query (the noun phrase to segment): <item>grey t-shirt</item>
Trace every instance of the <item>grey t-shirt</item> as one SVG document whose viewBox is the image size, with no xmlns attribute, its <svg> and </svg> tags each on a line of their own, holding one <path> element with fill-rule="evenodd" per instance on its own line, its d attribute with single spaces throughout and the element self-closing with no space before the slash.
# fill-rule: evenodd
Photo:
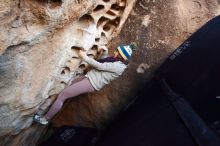
<svg viewBox="0 0 220 146">
<path fill-rule="evenodd" d="M 87 56 L 86 56 L 82 59 L 85 61 L 89 64 L 95 68 L 95 69 L 90 70 L 86 75 L 86 77 L 88 77 L 92 85 L 96 90 L 100 90 L 104 85 L 108 84 L 113 80 L 120 76 L 123 73 L 127 66 L 123 63 L 121 61 L 111 62 L 107 62 L 101 63 L 95 60 L 94 59 Z"/>
</svg>

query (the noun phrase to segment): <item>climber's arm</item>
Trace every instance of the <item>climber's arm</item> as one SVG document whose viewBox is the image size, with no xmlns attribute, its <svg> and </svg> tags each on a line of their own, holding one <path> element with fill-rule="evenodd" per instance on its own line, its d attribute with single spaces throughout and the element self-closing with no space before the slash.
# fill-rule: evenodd
<svg viewBox="0 0 220 146">
<path fill-rule="evenodd" d="M 121 69 L 119 68 L 122 68 L 122 64 L 124 66 L 123 64 L 108 62 L 104 63 L 101 63 L 92 58 L 88 57 L 85 52 L 81 51 L 79 51 L 79 55 L 81 59 L 82 57 L 82 61 L 83 60 L 98 70 L 113 72 L 119 72 L 117 71 Z"/>
</svg>

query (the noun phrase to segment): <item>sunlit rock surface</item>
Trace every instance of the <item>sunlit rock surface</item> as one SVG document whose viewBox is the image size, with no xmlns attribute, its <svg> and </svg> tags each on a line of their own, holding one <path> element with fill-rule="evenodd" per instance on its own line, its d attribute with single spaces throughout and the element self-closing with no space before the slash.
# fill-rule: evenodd
<svg viewBox="0 0 220 146">
<path fill-rule="evenodd" d="M 85 95 L 78 97 L 70 101 L 53 121 L 53 127 L 59 127 L 63 125 L 72 125 L 89 126 L 102 128 L 106 126 L 119 111 L 122 111 L 127 108 L 129 104 L 135 99 L 135 94 L 142 89 L 142 85 L 147 82 L 148 79 L 152 77 L 154 72 L 158 67 L 174 49 L 178 47 L 184 40 L 205 23 L 212 18 L 219 15 L 220 6 L 217 0 L 201 0 L 197 1 L 185 0 L 138 0 L 123 28 L 119 36 L 113 39 L 110 46 L 112 50 L 119 44 L 126 44 L 132 42 L 136 42 L 139 47 L 134 51 L 132 60 L 129 65 L 128 68 L 121 78 L 114 81 L 99 92 Z"/>
<path fill-rule="evenodd" d="M 70 79 L 84 70 L 87 65 L 78 58 L 77 51 L 77 47 L 83 47 L 91 57 L 96 57 L 100 46 L 108 44 L 111 53 L 118 44 L 126 44 L 132 42 L 136 42 L 139 47 L 134 53 L 132 60 L 127 70 L 122 77 L 114 81 L 99 92 L 85 95 L 76 98 L 70 101 L 53 121 L 52 126 L 58 127 L 64 125 L 74 125 L 98 127 L 102 128 L 109 121 L 120 111 L 126 109 L 128 101 L 133 101 L 135 95 L 142 86 L 152 75 L 154 71 L 168 55 L 190 35 L 194 31 L 210 19 L 219 14 L 220 10 L 218 0 L 201 0 L 197 1 L 185 0 L 138 0 L 133 8 L 134 0 L 49 0 L 21 0 L 17 1 L 7 0 L 0 3 L 0 29 L 1 33 L 0 42 L 0 138 L 0 145 L 5 146 L 15 145 L 34 146 L 37 142 L 39 138 L 47 129 L 44 127 L 32 123 L 32 115 L 37 111 L 44 113 L 47 108 L 59 92 L 68 84 Z M 137 71 L 142 63 L 148 67 L 143 67 L 141 73 Z M 119 36 L 117 34 L 122 30 Z"/>
<path fill-rule="evenodd" d="M 62 89 L 69 84 L 70 80 L 78 74 L 83 72 L 86 68 L 87 64 L 79 59 L 77 52 L 79 47 L 83 47 L 89 56 L 95 58 L 99 55 L 100 46 L 104 45 L 108 45 L 112 38 L 118 35 L 133 6 L 135 0 L 57 0 L 20 0 L 16 1 L 10 0 L 0 2 L 0 29 L 1 33 L 0 42 L 0 129 L 0 145 L 34 145 L 45 128 L 33 124 L 32 116 L 36 112 L 44 113 L 47 108 Z"/>
</svg>

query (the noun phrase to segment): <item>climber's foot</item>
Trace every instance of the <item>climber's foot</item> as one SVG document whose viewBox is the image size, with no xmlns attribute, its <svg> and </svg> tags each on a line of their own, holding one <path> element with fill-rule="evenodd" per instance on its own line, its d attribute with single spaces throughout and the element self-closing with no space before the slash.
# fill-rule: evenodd
<svg viewBox="0 0 220 146">
<path fill-rule="evenodd" d="M 33 117 L 33 119 L 35 122 L 43 125 L 47 125 L 48 123 L 48 122 L 45 118 L 40 116 L 39 114 L 35 114 Z"/>
</svg>

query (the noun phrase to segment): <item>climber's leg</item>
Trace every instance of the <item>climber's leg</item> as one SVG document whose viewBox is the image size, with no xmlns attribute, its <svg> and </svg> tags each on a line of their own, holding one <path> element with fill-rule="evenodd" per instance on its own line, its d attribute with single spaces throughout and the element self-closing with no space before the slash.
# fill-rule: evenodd
<svg viewBox="0 0 220 146">
<path fill-rule="evenodd" d="M 88 78 L 84 78 L 84 79 L 71 85 L 71 86 L 66 87 L 63 91 L 62 90 L 53 104 L 50 108 L 46 115 L 42 118 L 40 119 L 44 121 L 46 121 L 44 120 L 48 121 L 53 118 L 55 114 L 59 112 L 62 107 L 64 102 L 69 98 L 72 98 L 81 94 L 86 93 L 92 92 L 95 91 L 95 90 L 90 82 Z M 37 122 L 43 124 L 41 123 L 34 119 Z M 47 122 L 43 122 L 45 123 Z"/>
<path fill-rule="evenodd" d="M 60 110 L 63 105 L 63 103 L 67 100 L 65 99 L 72 98 L 81 94 L 86 93 L 93 92 L 95 90 L 91 84 L 88 78 L 84 78 L 84 79 L 71 85 L 71 86 L 66 87 L 58 96 L 56 100 L 53 105 L 52 105 L 50 109 L 45 116 L 46 119 L 49 120 Z"/>
<path fill-rule="evenodd" d="M 85 77 L 86 79 L 85 75 L 79 75 L 73 80 L 72 80 L 70 85 L 68 86 L 72 86 L 71 85 L 83 80 Z"/>
</svg>

